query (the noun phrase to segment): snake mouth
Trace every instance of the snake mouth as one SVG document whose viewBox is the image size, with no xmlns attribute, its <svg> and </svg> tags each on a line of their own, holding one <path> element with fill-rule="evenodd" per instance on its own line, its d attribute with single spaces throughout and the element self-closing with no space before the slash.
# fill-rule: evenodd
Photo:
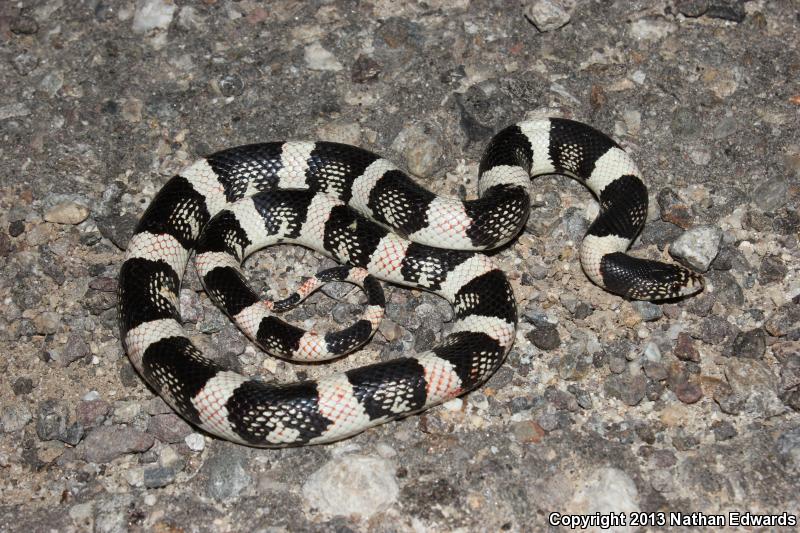
<svg viewBox="0 0 800 533">
<path fill-rule="evenodd" d="M 677 289 L 675 297 L 680 298 L 693 295 L 703 291 L 705 287 L 704 278 L 700 275 L 687 270 L 688 277 L 685 283 L 675 288 Z"/>
</svg>

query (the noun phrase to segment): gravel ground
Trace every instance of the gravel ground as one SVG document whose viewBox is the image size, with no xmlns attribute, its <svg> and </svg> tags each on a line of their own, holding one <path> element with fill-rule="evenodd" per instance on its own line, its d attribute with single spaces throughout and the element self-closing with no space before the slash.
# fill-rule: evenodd
<svg viewBox="0 0 800 533">
<path fill-rule="evenodd" d="M 800 10 L 794 0 L 582 1 L 429 0 L 424 2 L 170 0 L 26 0 L 0 3 L 0 353 L 0 531 L 527 531 L 548 529 L 549 513 L 800 513 L 800 280 L 798 273 L 800 214 Z M 319 138 L 357 144 L 385 155 L 419 176 L 422 183 L 443 195 L 474 196 L 478 158 L 493 132 L 512 121 L 549 114 L 579 119 L 610 133 L 634 155 L 651 189 L 649 225 L 634 246 L 642 256 L 676 258 L 707 274 L 707 290 L 697 298 L 661 305 L 623 301 L 593 286 L 582 272 L 574 250 L 598 206 L 576 181 L 552 177 L 538 179 L 527 231 L 495 256 L 513 280 L 522 316 L 514 349 L 503 368 L 481 390 L 417 417 L 386 425 L 336 445 L 276 451 L 248 449 L 201 435 L 178 419 L 139 379 L 122 352 L 115 322 L 115 279 L 132 227 L 162 183 L 196 156 L 240 143 L 291 138 Z M 242 371 L 281 381 L 325 375 L 331 367 L 298 367 L 275 361 L 252 347 L 208 300 L 191 272 L 181 296 L 186 326 L 208 354 Z M 448 330 L 450 307 L 429 294 L 389 287 L 388 318 L 369 347 L 332 367 L 347 368 L 427 347 Z M 327 263 L 304 249 L 276 247 L 249 261 L 249 274 L 277 297 Z M 300 322 L 345 323 L 358 311 L 359 294 L 334 287 L 291 315 Z"/>
</svg>

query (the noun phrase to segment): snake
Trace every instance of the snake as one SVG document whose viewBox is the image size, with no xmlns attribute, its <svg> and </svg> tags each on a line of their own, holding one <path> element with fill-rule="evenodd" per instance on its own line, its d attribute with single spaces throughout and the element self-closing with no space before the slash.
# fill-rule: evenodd
<svg viewBox="0 0 800 533">
<path fill-rule="evenodd" d="M 678 264 L 634 257 L 625 253 L 646 222 L 648 203 L 647 189 L 632 158 L 610 137 L 586 124 L 561 117 L 520 121 L 495 133 L 478 162 L 478 198 L 465 200 L 437 196 L 391 162 L 365 149 L 332 142 L 287 141 L 252 144 L 226 149 L 195 161 L 173 176 L 153 198 L 131 237 L 118 279 L 118 310 L 121 339 L 132 364 L 145 381 L 186 421 L 212 435 L 245 445 L 272 448 L 329 443 L 355 435 L 373 426 L 415 414 L 478 388 L 502 365 L 514 342 L 519 312 L 510 280 L 487 251 L 509 243 L 522 231 L 529 215 L 531 178 L 544 174 L 565 174 L 585 184 L 599 201 L 599 212 L 580 244 L 580 262 L 588 278 L 603 289 L 628 299 L 659 300 L 687 297 L 703 289 L 702 276 Z M 311 380 L 283 383 L 243 375 L 204 355 L 192 342 L 180 319 L 179 297 L 182 278 L 191 255 L 206 293 L 259 346 L 278 357 L 303 362 L 336 357 L 365 342 L 374 331 L 385 301 L 377 280 L 434 293 L 449 302 L 455 315 L 450 330 L 430 349 Z M 333 272 L 321 273 L 281 303 L 265 300 L 249 287 L 241 263 L 256 250 L 278 243 L 299 244 L 331 258 L 342 266 Z M 361 318 L 345 330 L 325 335 L 293 326 L 277 316 L 317 287 L 331 280 L 347 281 L 364 287 L 368 304 Z"/>
</svg>

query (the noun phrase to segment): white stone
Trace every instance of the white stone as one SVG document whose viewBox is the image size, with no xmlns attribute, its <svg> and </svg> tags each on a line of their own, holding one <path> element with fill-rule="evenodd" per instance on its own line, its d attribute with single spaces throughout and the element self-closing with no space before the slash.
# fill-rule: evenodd
<svg viewBox="0 0 800 533">
<path fill-rule="evenodd" d="M 189 449 L 193 451 L 198 452 L 202 451 L 205 447 L 205 438 L 202 434 L 196 433 L 191 433 L 184 438 L 184 441 Z"/>
<path fill-rule="evenodd" d="M 528 5 L 525 11 L 526 16 L 536 27 L 541 32 L 551 31 L 565 26 L 570 20 L 574 4 L 574 0 L 537 0 Z"/>
<path fill-rule="evenodd" d="M 694 227 L 686 231 L 674 241 L 670 247 L 670 253 L 673 257 L 684 260 L 687 264 L 698 271 L 705 272 L 719 252 L 722 235 L 722 230 L 714 226 L 703 225 Z"/>
<path fill-rule="evenodd" d="M 309 69 L 313 70 L 332 71 L 339 71 L 343 69 L 342 65 L 331 52 L 326 49 L 317 41 L 305 47 L 304 54 L 305 61 Z"/>
<path fill-rule="evenodd" d="M 308 505 L 317 509 L 324 514 L 334 516 L 349 516 L 354 515 L 367 518 L 388 508 L 398 499 L 399 489 L 395 475 L 395 466 L 391 461 L 381 458 L 358 455 L 348 455 L 333 459 L 309 477 L 303 487 L 303 495 Z"/>
<path fill-rule="evenodd" d="M 155 29 L 167 29 L 177 8 L 175 4 L 168 0 L 140 0 L 137 4 L 133 19 L 133 31 L 137 33 L 146 33 Z"/>
<path fill-rule="evenodd" d="M 642 40 L 651 40 L 656 41 L 665 37 L 676 30 L 677 25 L 660 18 L 658 19 L 641 19 L 633 22 L 630 27 L 630 33 L 634 38 Z"/>
<path fill-rule="evenodd" d="M 588 475 L 577 489 L 571 506 L 568 511 L 583 514 L 591 514 L 628 513 L 640 510 L 638 490 L 632 478 L 622 470 L 610 467 L 603 467 L 595 470 Z M 613 528 L 608 531 L 624 532 L 634 530 L 628 526 L 617 528 Z"/>
<path fill-rule="evenodd" d="M 74 202 L 68 201 L 57 204 L 46 212 L 44 216 L 45 221 L 53 223 L 74 225 L 84 221 L 89 216 L 90 210 L 85 206 Z"/>
</svg>

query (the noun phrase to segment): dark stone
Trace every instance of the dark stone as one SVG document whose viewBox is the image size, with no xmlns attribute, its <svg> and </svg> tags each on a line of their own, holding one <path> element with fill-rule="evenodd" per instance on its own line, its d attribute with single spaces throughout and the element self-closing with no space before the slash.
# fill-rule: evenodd
<svg viewBox="0 0 800 533">
<path fill-rule="evenodd" d="M 672 439 L 672 443 L 675 448 L 680 451 L 686 451 L 696 447 L 700 444 L 700 440 L 696 437 L 692 435 L 686 433 L 682 430 L 679 430 L 676 435 L 674 435 Z"/>
<path fill-rule="evenodd" d="M 800 389 L 789 391 L 789 392 L 783 395 L 782 399 L 786 405 L 796 412 L 800 412 Z"/>
<path fill-rule="evenodd" d="M 639 425 L 635 430 L 638 437 L 644 442 L 651 445 L 656 442 L 656 433 L 653 427 L 649 425 Z"/>
<path fill-rule="evenodd" d="M 800 351 L 795 351 L 791 353 L 781 353 L 775 344 L 772 348 L 773 353 L 781 363 L 780 371 L 781 381 L 781 390 L 800 389 Z"/>
<path fill-rule="evenodd" d="M 525 336 L 538 348 L 547 351 L 553 350 L 559 347 L 561 343 L 559 333 L 555 327 L 533 327 L 535 328 Z"/>
<path fill-rule="evenodd" d="M 632 306 L 639 316 L 646 322 L 656 321 L 663 316 L 663 310 L 660 306 L 648 301 L 632 301 Z"/>
<path fill-rule="evenodd" d="M 593 402 L 591 396 L 588 392 L 574 384 L 570 384 L 567 388 L 568 392 L 574 395 L 577 402 L 580 407 L 584 409 L 589 409 L 593 407 Z"/>
<path fill-rule="evenodd" d="M 54 399 L 50 399 L 44 401 L 39 404 L 36 420 L 36 428 L 37 434 L 42 441 L 59 440 L 65 440 L 67 432 L 68 410 L 67 405 Z"/>
<path fill-rule="evenodd" d="M 697 384 L 687 380 L 679 380 L 674 383 L 670 383 L 670 388 L 680 401 L 686 404 L 693 404 L 700 400 L 703 396 L 702 388 Z"/>
<path fill-rule="evenodd" d="M 709 0 L 679 0 L 676 6 L 677 10 L 686 17 L 693 18 L 699 17 L 706 13 L 710 4 Z"/>
<path fill-rule="evenodd" d="M 40 62 L 39 58 L 31 53 L 25 51 L 13 57 L 12 64 L 17 73 L 22 76 L 26 76 L 38 67 Z"/>
<path fill-rule="evenodd" d="M 733 21 L 739 23 L 745 19 L 746 13 L 743 0 L 714 0 L 704 14 L 706 17 Z"/>
<path fill-rule="evenodd" d="M 166 486 L 174 482 L 176 475 L 176 471 L 171 467 L 165 467 L 155 466 L 157 467 L 146 468 L 143 473 L 144 481 L 144 486 L 148 488 L 158 488 Z"/>
<path fill-rule="evenodd" d="M 414 348 L 419 354 L 431 348 L 436 342 L 436 336 L 435 332 L 427 327 L 420 327 L 414 334 Z"/>
<path fill-rule="evenodd" d="M 377 80 L 382 71 L 381 65 L 371 57 L 362 54 L 356 59 L 351 68 L 351 80 L 355 83 L 364 83 L 373 82 Z"/>
<path fill-rule="evenodd" d="M 772 225 L 773 229 L 780 235 L 795 235 L 800 232 L 800 216 L 796 210 L 786 209 L 780 212 L 773 220 Z"/>
<path fill-rule="evenodd" d="M 609 356 L 614 357 L 622 358 L 625 360 L 631 361 L 637 358 L 639 354 L 638 346 L 626 338 L 620 338 L 613 341 L 605 347 L 605 350 Z"/>
<path fill-rule="evenodd" d="M 746 399 L 733 392 L 729 386 L 721 387 L 716 391 L 715 391 L 713 399 L 717 402 L 722 412 L 731 415 L 738 415 L 743 409 L 745 405 Z"/>
<path fill-rule="evenodd" d="M 85 429 L 80 423 L 76 421 L 68 427 L 64 435 L 60 440 L 72 446 L 76 446 L 83 438 L 85 434 Z"/>
<path fill-rule="evenodd" d="M 490 379 L 488 380 L 486 385 L 496 390 L 500 389 L 511 383 L 514 377 L 514 371 L 507 366 L 504 365 L 494 373 Z"/>
<path fill-rule="evenodd" d="M 126 387 L 130 388 L 137 387 L 141 383 L 141 379 L 132 365 L 127 359 L 121 359 L 122 362 L 119 368 L 119 375 L 121 383 Z"/>
<path fill-rule="evenodd" d="M 751 268 L 743 254 L 738 248 L 731 246 L 724 246 L 720 251 L 712 263 L 711 268 L 715 270 L 722 271 L 734 270 L 738 272 L 743 272 Z"/>
<path fill-rule="evenodd" d="M 85 293 L 83 304 L 86 309 L 93 315 L 100 315 L 105 311 L 116 307 L 117 297 L 115 292 L 108 292 L 91 289 Z"/>
<path fill-rule="evenodd" d="M 668 450 L 653 450 L 649 457 L 653 465 L 657 468 L 669 468 L 677 464 L 677 459 L 675 455 L 672 451 Z"/>
<path fill-rule="evenodd" d="M 50 251 L 46 246 L 40 247 L 40 255 L 37 263 L 41 266 L 43 272 L 49 277 L 58 285 L 62 285 L 66 280 L 66 275 L 62 266 L 63 260 Z"/>
<path fill-rule="evenodd" d="M 407 48 L 415 48 L 423 43 L 425 33 L 420 25 L 405 18 L 401 17 L 390 17 L 376 30 L 375 39 L 376 44 L 383 43 L 390 49 Z"/>
<path fill-rule="evenodd" d="M 643 369 L 646 376 L 652 380 L 661 381 L 665 380 L 668 376 L 668 372 L 667 368 L 663 363 L 646 360 L 643 365 Z"/>
<path fill-rule="evenodd" d="M 193 431 L 192 427 L 174 413 L 156 415 L 151 417 L 148 423 L 147 432 L 153 435 L 162 442 L 167 443 L 173 443 L 180 442 Z"/>
<path fill-rule="evenodd" d="M 645 378 L 642 374 L 630 375 L 632 374 L 621 374 L 617 375 L 612 375 L 605 379 L 604 390 L 607 397 L 616 398 L 622 401 L 627 405 L 634 406 L 641 402 L 645 395 L 647 382 Z"/>
<path fill-rule="evenodd" d="M 739 333 L 735 339 L 732 348 L 732 355 L 739 357 L 743 357 L 753 359 L 762 359 L 766 350 L 766 332 L 762 329 L 755 329 Z"/>
<path fill-rule="evenodd" d="M 655 401 L 659 400 L 665 389 L 665 386 L 663 382 L 654 380 L 647 380 L 646 393 L 646 398 L 650 401 Z"/>
<path fill-rule="evenodd" d="M 8 228 L 8 232 L 10 236 L 15 238 L 21 235 L 25 230 L 25 224 L 23 220 L 17 220 L 10 223 Z"/>
<path fill-rule="evenodd" d="M 579 302 L 575 308 L 573 315 L 576 319 L 584 319 L 591 315 L 594 311 L 593 307 L 589 304 L 584 302 Z"/>
<path fill-rule="evenodd" d="M 621 356 L 612 354 L 607 354 L 607 358 L 610 371 L 615 374 L 621 374 L 626 370 L 627 366 L 627 359 Z"/>
<path fill-rule="evenodd" d="M 548 386 L 544 395 L 546 400 L 560 410 L 565 410 L 573 412 L 578 411 L 579 406 L 575 397 L 568 392 L 560 390 L 553 386 Z"/>
<path fill-rule="evenodd" d="M 9 25 L 10 32 L 21 35 L 31 35 L 37 33 L 39 29 L 37 21 L 31 17 L 23 15 L 21 15 L 12 19 Z"/>
<path fill-rule="evenodd" d="M 764 213 L 750 208 L 745 214 L 742 221 L 745 228 L 753 229 L 753 230 L 761 232 L 767 232 L 771 229 L 773 218 Z"/>
<path fill-rule="evenodd" d="M 700 326 L 699 337 L 705 344 L 716 345 L 721 345 L 733 338 L 738 334 L 738 328 L 729 322 L 724 318 L 716 315 L 712 315 L 704 319 Z"/>
<path fill-rule="evenodd" d="M 16 396 L 23 396 L 28 394 L 33 391 L 33 382 L 31 378 L 27 377 L 20 377 L 13 381 L 12 390 Z"/>
<path fill-rule="evenodd" d="M 737 436 L 738 433 L 734 426 L 728 421 L 715 421 L 711 427 L 714 433 L 716 442 L 720 442 L 725 441 Z"/>
<path fill-rule="evenodd" d="M 697 113 L 691 109 L 684 107 L 680 107 L 673 112 L 670 127 L 674 137 L 685 140 L 694 140 L 700 137 L 705 129 Z M 662 195 L 659 192 L 659 197 Z"/>
<path fill-rule="evenodd" d="M 742 289 L 732 274 L 727 271 L 712 271 L 707 274 L 707 278 L 714 285 L 714 298 L 728 309 L 734 309 L 740 307 L 744 304 L 744 295 Z"/>
<path fill-rule="evenodd" d="M 103 292 L 116 293 L 118 284 L 116 278 L 102 276 L 92 279 L 89 283 L 89 288 Z"/>
<path fill-rule="evenodd" d="M 100 426 L 89 433 L 79 447 L 80 455 L 87 461 L 97 463 L 107 463 L 118 457 L 130 453 L 137 453 L 146 451 L 152 447 L 155 441 L 151 435 L 130 427 L 122 426 Z"/>
<path fill-rule="evenodd" d="M 686 307 L 689 312 L 700 317 L 706 317 L 711 311 L 716 300 L 715 294 L 708 292 L 704 292 L 690 299 Z"/>
<path fill-rule="evenodd" d="M 771 335 L 777 337 L 782 337 L 787 335 L 793 330 L 800 328 L 800 306 L 795 302 L 791 302 L 783 305 L 777 309 L 773 315 L 769 317 L 765 325 L 766 331 Z"/>
<path fill-rule="evenodd" d="M 760 266 L 758 279 L 760 284 L 765 285 L 782 281 L 785 277 L 788 271 L 788 270 L 783 260 L 778 255 L 772 255 L 764 258 L 762 261 Z"/>
<path fill-rule="evenodd" d="M 14 248 L 10 237 L 4 232 L 0 232 L 0 257 L 7 257 L 11 253 Z"/>
<path fill-rule="evenodd" d="M 683 332 L 678 334 L 675 346 L 672 353 L 680 360 L 696 362 L 700 362 L 700 356 L 698 350 L 694 347 L 694 342 L 691 336 Z"/>
<path fill-rule="evenodd" d="M 660 250 L 664 250 L 666 246 L 678 238 L 683 232 L 680 227 L 670 222 L 658 219 L 647 223 L 640 236 L 640 242 L 644 245 L 655 244 Z"/>
<path fill-rule="evenodd" d="M 76 334 L 70 334 L 64 348 L 55 356 L 59 364 L 65 367 L 80 359 L 86 358 L 91 355 L 91 351 L 90 347 L 83 338 Z"/>
<path fill-rule="evenodd" d="M 511 399 L 510 405 L 511 413 L 513 414 L 529 410 L 534 407 L 536 401 L 526 396 L 519 396 Z"/>
<path fill-rule="evenodd" d="M 229 97 L 240 96 L 244 91 L 245 86 L 243 81 L 238 75 L 229 74 L 222 77 L 218 82 L 219 89 L 223 96 Z"/>
<path fill-rule="evenodd" d="M 89 401 L 80 401 L 76 407 L 76 421 L 86 428 L 92 428 L 98 426 L 103 422 L 110 411 L 110 404 L 102 400 L 93 400 Z"/>
<path fill-rule="evenodd" d="M 684 229 L 691 227 L 694 219 L 694 217 L 689 206 L 681 200 L 675 191 L 670 188 L 661 189 L 656 197 L 660 208 L 660 217 L 662 221 Z M 662 226 L 661 230 L 668 230 L 670 234 L 675 234 L 675 239 L 682 233 L 671 231 L 668 226 Z M 658 240 L 662 242 L 665 236 L 662 235 Z"/>
<path fill-rule="evenodd" d="M 125 250 L 138 222 L 137 217 L 131 213 L 121 214 L 112 214 L 105 216 L 100 216 L 96 218 L 96 224 L 101 234 L 121 250 Z"/>
</svg>

